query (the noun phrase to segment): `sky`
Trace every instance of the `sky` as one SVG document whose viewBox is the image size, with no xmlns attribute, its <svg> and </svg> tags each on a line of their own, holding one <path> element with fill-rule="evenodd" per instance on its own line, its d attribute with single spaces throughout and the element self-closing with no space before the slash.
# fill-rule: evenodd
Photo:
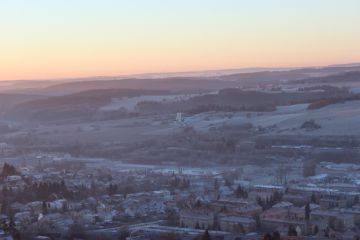
<svg viewBox="0 0 360 240">
<path fill-rule="evenodd" d="M 193 71 L 256 67 L 280 67 L 319 66 L 331 64 L 360 62 L 360 0 L 354 0 L 0 0 L 0 80 L 61 78 L 167 72 Z"/>
</svg>

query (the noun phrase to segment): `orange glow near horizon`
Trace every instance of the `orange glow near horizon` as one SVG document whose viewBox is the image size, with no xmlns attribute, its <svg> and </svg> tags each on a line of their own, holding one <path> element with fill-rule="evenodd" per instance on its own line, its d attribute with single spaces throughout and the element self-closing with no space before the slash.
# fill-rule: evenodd
<svg viewBox="0 0 360 240">
<path fill-rule="evenodd" d="M 193 4 L 186 0 L 181 3 L 166 3 L 160 0 L 155 0 L 152 4 L 141 0 L 143 8 L 139 8 L 140 4 L 122 3 L 118 1 L 105 0 L 102 4 L 97 1 L 77 1 L 72 5 L 54 1 L 37 0 L 37 4 L 28 5 L 27 1 L 16 0 L 0 4 L 0 9 L 6 9 L 0 18 L 0 80 L 31 79 L 48 79 L 99 76 L 109 76 L 148 73 L 194 71 L 257 67 L 287 67 L 320 66 L 334 64 L 360 62 L 360 17 L 358 13 L 360 1 L 346 0 L 342 3 L 332 0 L 321 0 L 317 2 L 305 0 L 300 4 L 293 1 L 272 0 L 265 3 L 259 0 L 249 3 L 227 0 L 223 2 L 198 0 L 202 3 Z"/>
</svg>

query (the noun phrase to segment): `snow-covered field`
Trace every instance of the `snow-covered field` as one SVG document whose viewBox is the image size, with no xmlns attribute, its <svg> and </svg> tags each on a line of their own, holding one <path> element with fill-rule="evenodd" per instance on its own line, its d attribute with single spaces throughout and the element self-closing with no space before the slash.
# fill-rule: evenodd
<svg viewBox="0 0 360 240">
<path fill-rule="evenodd" d="M 51 139 L 55 136 L 58 141 L 63 142 L 97 142 L 100 138 L 102 142 L 133 142 L 150 139 L 163 136 L 167 136 L 182 132 L 185 126 L 192 126 L 196 131 L 203 132 L 208 132 L 212 127 L 233 126 L 239 126 L 250 123 L 254 126 L 253 131 L 259 127 L 266 128 L 265 134 L 308 135 L 319 136 L 333 135 L 338 136 L 355 135 L 360 136 L 360 101 L 351 101 L 332 105 L 320 109 L 312 110 L 307 110 L 305 104 L 280 107 L 275 112 L 256 112 L 248 113 L 238 112 L 234 113 L 220 112 L 209 112 L 188 116 L 184 115 L 184 123 L 175 123 L 176 114 L 172 114 L 157 116 L 136 117 L 127 119 L 122 119 L 84 124 L 70 124 L 63 126 L 41 126 L 36 130 L 36 134 L 40 137 L 46 139 Z M 322 127 L 315 130 L 310 130 L 302 129 L 301 126 L 305 121 L 313 120 Z"/>
<path fill-rule="evenodd" d="M 262 113 L 250 113 L 250 117 L 243 113 L 225 113 L 213 112 L 203 113 L 188 117 L 185 118 L 185 124 L 191 126 L 200 131 L 207 131 L 212 127 L 217 127 L 227 125 L 239 125 L 249 123 L 256 127 L 268 127 L 276 125 L 272 132 L 275 134 L 294 134 L 317 135 L 360 135 L 360 101 L 348 101 L 350 102 L 336 104 L 314 110 L 307 110 L 307 104 L 299 104 L 295 105 L 278 107 L 277 111 Z M 303 123 L 312 119 L 322 127 L 320 129 L 309 131 L 300 128 Z"/>
</svg>

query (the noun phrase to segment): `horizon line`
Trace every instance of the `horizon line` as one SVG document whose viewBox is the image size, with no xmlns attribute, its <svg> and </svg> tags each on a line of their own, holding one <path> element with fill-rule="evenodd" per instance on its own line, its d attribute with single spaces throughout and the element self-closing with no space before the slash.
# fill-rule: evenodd
<svg viewBox="0 0 360 240">
<path fill-rule="evenodd" d="M 94 78 L 94 80 L 101 80 L 95 78 L 123 78 L 121 79 L 130 78 L 135 78 L 148 75 L 147 78 L 165 78 L 170 76 L 156 76 L 151 77 L 151 75 L 163 75 L 170 74 L 174 75 L 179 74 L 199 74 L 208 72 L 235 71 L 245 71 L 237 73 L 252 73 L 268 71 L 286 71 L 299 69 L 316 68 L 341 67 L 351 67 L 360 66 L 360 61 L 356 62 L 344 63 L 337 63 L 325 65 L 311 65 L 288 67 L 257 67 L 221 68 L 217 69 L 197 70 L 181 71 L 159 72 L 146 72 L 129 74 L 109 75 L 97 75 L 87 76 L 71 77 L 71 76 L 63 78 L 38 78 L 20 79 L 16 79 L 8 80 L 10 79 L 5 80 L 0 79 L 0 82 L 4 82 L 34 81 L 62 81 L 81 80 L 85 80 L 89 79 Z M 228 74 L 224 73 L 223 75 L 229 75 L 232 73 Z"/>
</svg>

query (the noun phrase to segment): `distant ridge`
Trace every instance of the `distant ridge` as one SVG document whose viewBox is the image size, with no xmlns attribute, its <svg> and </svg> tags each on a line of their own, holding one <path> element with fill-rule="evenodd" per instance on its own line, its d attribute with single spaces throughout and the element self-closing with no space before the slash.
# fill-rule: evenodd
<svg viewBox="0 0 360 240">
<path fill-rule="evenodd" d="M 100 80 L 112 80 L 116 79 L 118 80 L 132 78 L 147 78 L 151 79 L 155 78 L 184 77 L 214 77 L 218 76 L 235 74 L 246 73 L 264 72 L 267 71 L 286 71 L 306 69 L 323 69 L 327 68 L 340 67 L 344 68 L 349 67 L 360 67 L 360 62 L 358 63 L 335 64 L 320 66 L 312 66 L 290 67 L 261 67 L 239 68 L 234 68 L 207 70 L 192 71 L 170 72 L 160 72 L 132 74 L 127 74 L 108 76 L 99 76 L 77 77 L 62 78 L 40 79 L 30 79 L 8 80 L 0 80 L 0 82 L 11 82 L 34 81 L 47 81 L 70 82 L 77 81 Z"/>
</svg>

